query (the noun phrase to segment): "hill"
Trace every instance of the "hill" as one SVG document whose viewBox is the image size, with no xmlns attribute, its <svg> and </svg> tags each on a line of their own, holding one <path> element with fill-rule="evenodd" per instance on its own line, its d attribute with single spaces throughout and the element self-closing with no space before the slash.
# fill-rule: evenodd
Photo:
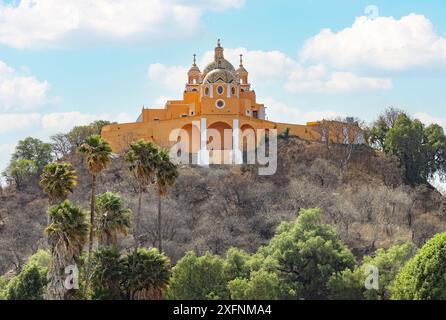
<svg viewBox="0 0 446 320">
<path fill-rule="evenodd" d="M 343 242 L 349 246 L 357 257 L 373 252 L 376 248 L 386 248 L 402 240 L 413 240 L 419 247 L 437 233 L 446 230 L 445 198 L 430 185 L 411 185 L 406 183 L 397 160 L 365 146 L 354 149 L 347 153 L 342 149 L 330 150 L 327 146 L 317 143 L 310 143 L 291 137 L 279 141 L 277 174 L 270 176 L 258 176 L 256 166 L 212 166 L 208 168 L 193 166 L 181 166 L 179 179 L 163 203 L 163 219 L 164 250 L 174 263 L 189 250 L 194 250 L 200 254 L 209 251 L 219 254 L 234 246 L 253 253 L 273 236 L 275 228 L 280 222 L 293 220 L 301 208 L 321 207 L 325 215 L 324 219 L 336 228 Z M 47 247 L 43 233 L 46 223 L 47 200 L 35 183 L 20 191 L 11 187 L 3 190 L 0 199 L 0 275 L 13 268 L 19 270 L 28 256 L 40 248 Z M 135 210 L 137 202 L 136 185 L 123 159 L 118 157 L 113 159 L 112 165 L 98 177 L 98 193 L 109 191 L 117 192 L 125 198 L 129 207 Z M 90 178 L 84 166 L 82 157 L 76 153 L 70 153 L 65 160 L 71 162 L 77 170 L 79 184 L 70 199 L 88 209 L 90 186 Z M 143 198 L 143 229 L 146 235 L 145 246 L 154 246 L 156 242 L 155 228 L 157 196 L 153 187 Z M 119 246 L 123 249 L 129 248 L 133 243 L 130 235 L 119 240 Z"/>
</svg>

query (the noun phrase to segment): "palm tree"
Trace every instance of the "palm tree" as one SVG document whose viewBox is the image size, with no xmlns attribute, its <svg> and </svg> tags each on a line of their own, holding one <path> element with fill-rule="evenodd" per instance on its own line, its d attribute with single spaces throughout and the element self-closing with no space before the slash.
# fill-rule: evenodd
<svg viewBox="0 0 446 320">
<path fill-rule="evenodd" d="M 123 258 L 122 262 L 123 286 L 126 292 L 127 298 L 131 300 L 161 300 L 168 285 L 171 273 L 170 262 L 167 257 L 154 248 L 149 251 L 145 248 L 141 248 L 133 251 Z"/>
<path fill-rule="evenodd" d="M 79 206 L 74 206 L 67 199 L 60 204 L 51 207 L 48 212 L 51 218 L 51 224 L 46 228 L 45 232 L 48 237 L 52 258 L 51 264 L 48 273 L 47 298 L 53 300 L 65 300 L 70 299 L 70 291 L 66 289 L 64 285 L 65 277 L 65 267 L 72 265 L 77 265 L 84 245 L 86 243 L 89 230 L 89 225 L 86 219 L 86 212 L 82 210 Z"/>
<path fill-rule="evenodd" d="M 129 165 L 129 169 L 133 174 L 138 184 L 138 204 L 137 213 L 135 217 L 134 229 L 135 249 L 142 245 L 140 230 L 141 212 L 141 206 L 142 194 L 151 183 L 155 175 L 158 163 L 159 151 L 155 144 L 140 139 L 139 141 L 135 142 L 130 145 L 130 150 L 125 154 L 125 158 Z"/>
<path fill-rule="evenodd" d="M 96 227 L 99 238 L 100 245 L 116 247 L 118 233 L 126 235 L 131 225 L 131 210 L 124 207 L 124 200 L 118 195 L 111 192 L 108 192 L 96 197 L 96 208 L 97 212 Z"/>
<path fill-rule="evenodd" d="M 62 162 L 54 162 L 56 163 L 51 163 L 45 166 L 41 175 L 40 185 L 42 189 L 48 196 L 49 203 L 49 207 L 57 202 L 61 202 L 67 199 L 69 193 L 73 193 L 74 189 L 77 184 L 76 178 L 76 172 L 70 163 Z M 48 225 L 50 224 L 50 220 L 48 215 Z"/>
<path fill-rule="evenodd" d="M 104 170 L 108 166 L 111 161 L 111 157 L 112 151 L 108 143 L 98 135 L 93 135 L 86 138 L 85 142 L 79 147 L 79 151 L 86 156 L 86 166 L 92 178 L 92 180 L 90 210 L 90 228 L 88 252 L 88 264 L 86 274 L 86 280 L 85 293 L 88 288 L 88 284 L 91 265 L 91 256 L 94 236 L 95 208 L 96 179 L 98 174 Z"/>
<path fill-rule="evenodd" d="M 158 222 L 157 226 L 158 244 L 158 248 L 159 252 L 162 252 L 162 220 L 161 209 L 162 197 L 165 197 L 167 195 L 169 187 L 173 186 L 179 174 L 178 173 L 177 167 L 170 159 L 169 154 L 167 150 L 162 150 L 159 152 L 159 156 L 156 174 L 156 180 L 158 192 Z"/>
</svg>

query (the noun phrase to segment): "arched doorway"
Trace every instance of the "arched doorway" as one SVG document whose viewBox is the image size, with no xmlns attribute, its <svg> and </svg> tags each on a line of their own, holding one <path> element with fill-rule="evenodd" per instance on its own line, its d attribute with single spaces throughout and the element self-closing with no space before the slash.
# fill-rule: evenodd
<svg viewBox="0 0 446 320">
<path fill-rule="evenodd" d="M 231 163 L 231 153 L 233 144 L 232 133 L 232 127 L 228 124 L 224 122 L 215 122 L 208 126 L 207 131 L 207 149 L 209 150 L 210 162 L 214 164 L 227 164 Z"/>
<path fill-rule="evenodd" d="M 248 164 L 254 164 L 256 160 L 255 155 L 257 144 L 256 131 L 250 124 L 246 124 L 241 126 L 239 133 L 240 138 L 239 139 L 240 149 L 243 155 L 243 163 Z"/>
</svg>

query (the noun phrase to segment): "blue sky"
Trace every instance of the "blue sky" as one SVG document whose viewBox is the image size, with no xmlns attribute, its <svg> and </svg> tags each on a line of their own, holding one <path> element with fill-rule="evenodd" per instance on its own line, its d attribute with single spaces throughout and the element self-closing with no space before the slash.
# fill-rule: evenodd
<svg viewBox="0 0 446 320">
<path fill-rule="evenodd" d="M 446 94 L 444 88 L 446 72 L 446 5 L 445 1 L 399 0 L 386 1 L 250 0 L 181 0 L 87 1 L 27 0 L 13 1 L 0 1 L 0 169 L 4 168 L 17 141 L 30 135 L 45 139 L 56 132 L 69 130 L 73 125 L 87 123 L 96 118 L 123 121 L 134 121 L 142 105 L 149 107 L 160 106 L 166 98 L 181 98 L 183 84 L 194 53 L 198 56 L 201 69 L 210 58 L 217 38 L 221 38 L 227 57 L 237 66 L 239 53 L 245 53 L 244 61 L 259 101 L 268 107 L 269 119 L 301 123 L 318 118 L 353 115 L 370 122 L 380 111 L 389 106 L 396 106 L 405 109 L 427 123 L 438 122 L 446 126 Z M 367 7 L 378 10 L 366 11 Z"/>
</svg>

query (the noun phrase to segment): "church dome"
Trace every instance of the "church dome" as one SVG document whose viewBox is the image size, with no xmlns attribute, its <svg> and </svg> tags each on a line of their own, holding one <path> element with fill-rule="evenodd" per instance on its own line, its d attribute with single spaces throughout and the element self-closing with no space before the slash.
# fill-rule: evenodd
<svg viewBox="0 0 446 320">
<path fill-rule="evenodd" d="M 203 72 L 204 75 L 206 75 L 210 72 L 214 70 L 221 69 L 229 71 L 233 73 L 235 73 L 235 69 L 233 65 L 230 62 L 223 58 L 220 58 L 208 64 L 205 68 Z"/>
<path fill-rule="evenodd" d="M 203 83 L 207 84 L 208 83 L 215 83 L 220 81 L 226 83 L 231 83 L 235 82 L 236 78 L 233 72 L 230 71 L 225 69 L 215 69 L 211 71 L 204 77 Z"/>
<path fill-rule="evenodd" d="M 189 69 L 188 74 L 193 74 L 200 73 L 200 70 L 198 66 L 196 65 L 194 65 Z"/>
</svg>

